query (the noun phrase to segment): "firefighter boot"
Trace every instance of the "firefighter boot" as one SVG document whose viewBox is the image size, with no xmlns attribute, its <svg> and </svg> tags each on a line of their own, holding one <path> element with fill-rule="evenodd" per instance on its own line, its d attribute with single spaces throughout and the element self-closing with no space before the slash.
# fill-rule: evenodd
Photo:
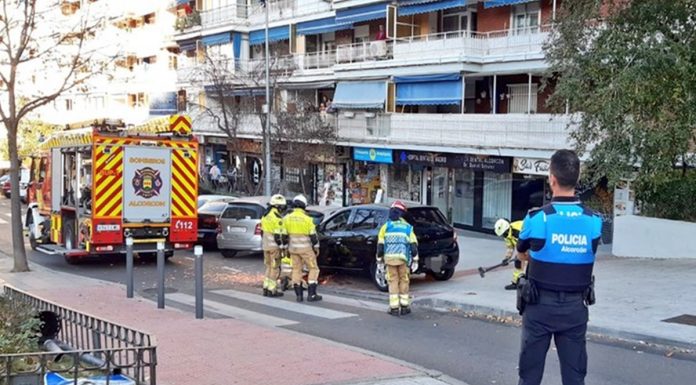
<svg viewBox="0 0 696 385">
<path fill-rule="evenodd" d="M 263 288 L 263 296 L 265 297 L 269 296 L 270 291 L 266 288 Z"/>
<path fill-rule="evenodd" d="M 303 302 L 303 288 L 301 284 L 294 284 L 294 290 L 297 297 L 296 300 L 298 302 Z"/>
<path fill-rule="evenodd" d="M 388 310 L 388 314 L 392 315 L 393 316 L 399 316 L 400 314 L 400 308 L 391 308 L 391 306 Z"/>
<path fill-rule="evenodd" d="M 411 308 L 407 305 L 405 306 L 401 306 L 400 311 L 401 311 L 401 315 L 406 315 L 411 313 Z"/>
<path fill-rule="evenodd" d="M 318 284 L 317 283 L 313 283 L 308 285 L 308 296 L 307 300 L 310 302 L 320 301 L 322 300 L 322 296 L 317 294 L 317 288 Z"/>
<path fill-rule="evenodd" d="M 505 286 L 505 290 L 516 290 L 517 288 L 517 283 L 513 282 L 508 285 Z"/>
</svg>

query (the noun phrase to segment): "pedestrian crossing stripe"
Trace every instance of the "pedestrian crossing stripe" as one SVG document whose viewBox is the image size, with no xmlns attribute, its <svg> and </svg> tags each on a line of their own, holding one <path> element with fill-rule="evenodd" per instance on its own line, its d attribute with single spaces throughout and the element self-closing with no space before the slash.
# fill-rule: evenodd
<svg viewBox="0 0 696 385">
<path fill-rule="evenodd" d="M 215 294 L 244 301 L 271 307 L 311 316 L 328 319 L 337 319 L 355 317 L 358 314 L 349 313 L 306 304 L 302 304 L 274 298 L 264 297 L 258 294 L 254 294 L 235 290 L 216 290 L 210 292 Z"/>
</svg>

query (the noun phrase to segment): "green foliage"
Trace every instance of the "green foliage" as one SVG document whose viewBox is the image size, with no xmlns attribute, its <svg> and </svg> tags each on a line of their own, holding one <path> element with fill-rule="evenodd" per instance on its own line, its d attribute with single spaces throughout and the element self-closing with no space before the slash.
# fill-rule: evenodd
<svg viewBox="0 0 696 385">
<path fill-rule="evenodd" d="M 558 111 L 564 109 L 567 102 L 578 115 L 578 125 L 571 135 L 579 153 L 590 151 L 590 167 L 595 170 L 596 178 L 607 177 L 610 188 L 619 180 L 635 174 L 638 186 L 649 191 L 636 190 L 639 197 L 650 199 L 658 186 L 663 186 L 665 176 L 671 174 L 675 167 L 684 164 L 694 166 L 693 159 L 688 156 L 695 151 L 696 133 L 696 2 L 692 0 L 636 0 L 621 2 L 610 2 L 599 0 L 575 0 L 564 2 L 558 25 L 545 49 L 550 63 L 550 76 L 556 84 L 550 103 Z M 666 194 L 661 198 L 676 204 L 676 196 Z M 678 179 L 667 178 L 677 185 Z"/>
<path fill-rule="evenodd" d="M 669 219 L 691 221 L 696 223 L 696 206 L 694 203 L 696 200 L 696 171 L 692 170 L 684 174 L 681 172 L 674 172 L 657 176 L 645 181 L 638 185 L 637 192 L 637 197 L 642 203 L 641 209 L 644 215 Z"/>
<path fill-rule="evenodd" d="M 41 122 L 25 119 L 20 121 L 18 129 L 18 151 L 20 160 L 32 155 L 37 152 L 40 142 L 51 134 L 55 129 L 55 127 Z M 7 138 L 0 139 L 0 159 L 8 160 L 9 158 Z"/>
<path fill-rule="evenodd" d="M 28 306 L 10 301 L 4 297 L 0 296 L 0 354 L 5 354 L 35 352 L 39 349 L 38 343 L 40 322 L 34 310 Z"/>
</svg>

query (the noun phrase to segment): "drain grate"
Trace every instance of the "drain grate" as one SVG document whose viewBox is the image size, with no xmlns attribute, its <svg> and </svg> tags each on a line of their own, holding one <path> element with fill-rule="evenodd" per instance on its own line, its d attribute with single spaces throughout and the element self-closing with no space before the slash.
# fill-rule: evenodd
<svg viewBox="0 0 696 385">
<path fill-rule="evenodd" d="M 686 314 L 682 314 L 682 315 L 675 317 L 663 320 L 662 322 L 673 323 L 687 325 L 692 326 L 696 326 L 696 315 Z"/>
</svg>

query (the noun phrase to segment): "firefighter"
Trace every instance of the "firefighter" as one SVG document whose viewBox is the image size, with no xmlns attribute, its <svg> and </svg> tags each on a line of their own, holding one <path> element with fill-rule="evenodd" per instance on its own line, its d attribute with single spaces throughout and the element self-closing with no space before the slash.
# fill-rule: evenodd
<svg viewBox="0 0 696 385">
<path fill-rule="evenodd" d="M 307 301 L 322 301 L 322 296 L 317 294 L 319 270 L 317 263 L 317 257 L 319 253 L 319 243 L 313 220 L 305 211 L 307 204 L 306 198 L 302 195 L 299 195 L 294 198 L 292 203 L 294 207 L 293 211 L 284 218 L 284 223 L 289 239 L 289 243 L 288 250 L 292 260 L 292 282 L 297 298 L 297 302 L 303 302 L 303 265 L 307 265 L 309 271 L 308 276 L 308 292 Z"/>
<path fill-rule="evenodd" d="M 277 283 L 280 272 L 280 265 L 281 253 L 287 246 L 287 236 L 283 223 L 282 213 L 286 205 L 286 200 L 282 195 L 276 194 L 271 197 L 268 208 L 263 216 L 261 220 L 261 227 L 263 235 L 263 244 L 265 273 L 263 285 L 263 296 L 278 297 L 283 296 L 283 292 L 278 290 Z"/>
<path fill-rule="evenodd" d="M 411 313 L 409 299 L 409 281 L 410 272 L 418 270 L 418 255 L 417 240 L 412 226 L 403 219 L 407 207 L 399 201 L 395 201 L 390 208 L 388 221 L 381 227 L 378 237 L 378 249 L 377 262 L 386 264 L 389 289 L 389 314 L 394 315 L 407 314 Z"/>
<path fill-rule="evenodd" d="M 522 229 L 523 221 L 515 221 L 511 223 L 506 220 L 501 218 L 496 221 L 494 228 L 495 234 L 500 237 L 504 237 L 507 249 L 505 259 L 509 260 L 513 257 L 520 233 Z M 512 275 L 512 279 L 511 283 L 505 286 L 505 290 L 516 290 L 519 278 L 524 275 L 524 269 L 523 262 L 518 259 L 514 259 L 514 269 Z"/>
</svg>

